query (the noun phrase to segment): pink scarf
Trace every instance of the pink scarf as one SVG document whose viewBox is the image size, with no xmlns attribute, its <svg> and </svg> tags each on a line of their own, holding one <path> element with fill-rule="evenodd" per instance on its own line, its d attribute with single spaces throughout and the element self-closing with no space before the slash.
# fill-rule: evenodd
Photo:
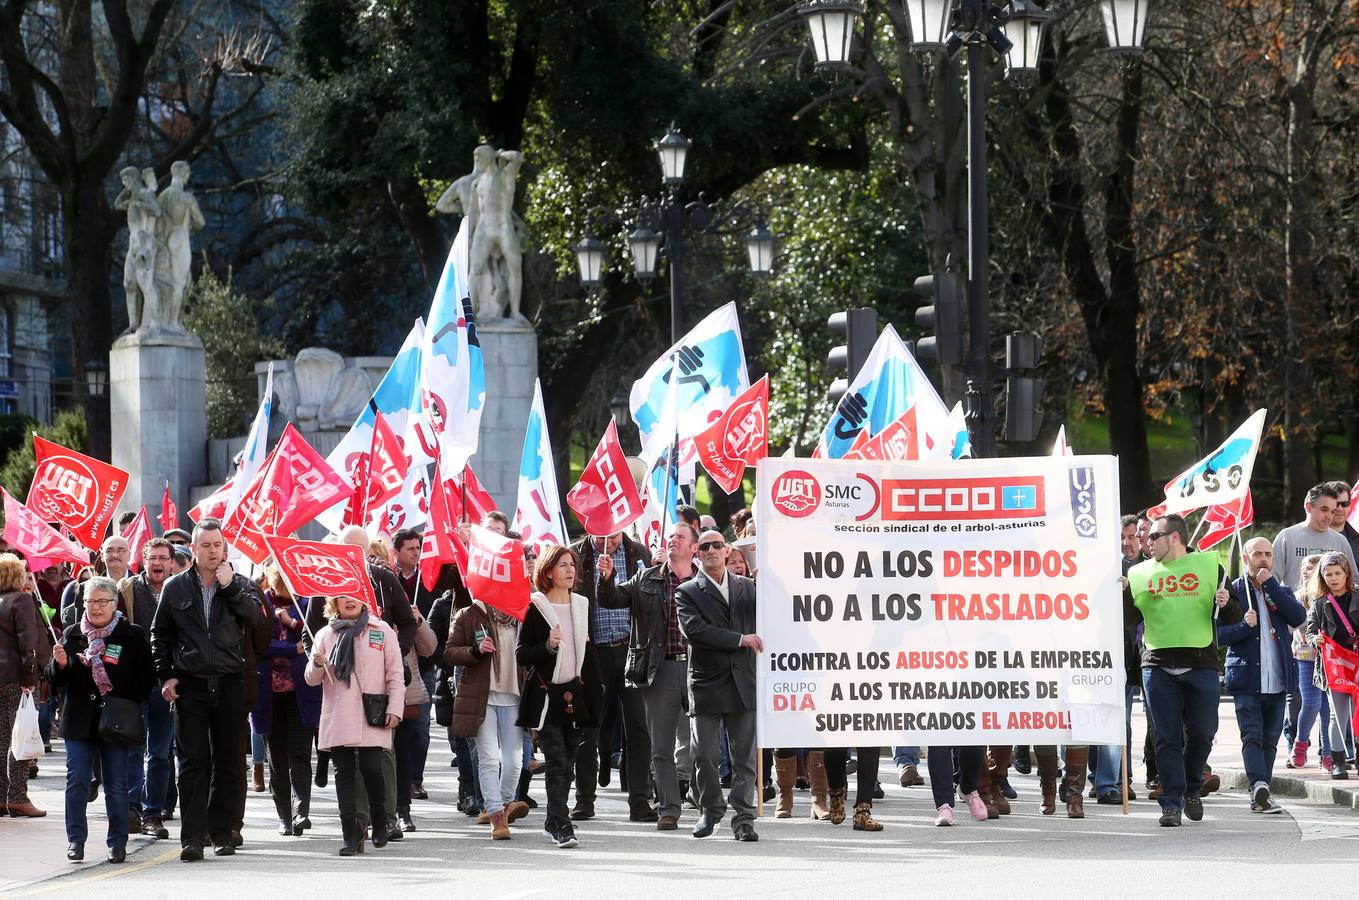
<svg viewBox="0 0 1359 900">
<path fill-rule="evenodd" d="M 102 658 L 106 647 L 106 639 L 117 626 L 123 617 L 123 612 L 115 610 L 114 618 L 104 627 L 96 628 L 89 622 L 88 615 L 82 618 L 80 625 L 81 632 L 88 641 L 87 649 L 77 656 L 89 667 L 95 684 L 101 696 L 108 694 L 113 688 Z"/>
</svg>

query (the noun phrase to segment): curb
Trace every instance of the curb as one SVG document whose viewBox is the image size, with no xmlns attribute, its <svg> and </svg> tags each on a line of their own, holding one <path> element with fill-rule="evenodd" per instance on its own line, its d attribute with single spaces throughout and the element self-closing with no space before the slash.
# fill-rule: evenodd
<svg viewBox="0 0 1359 900">
<path fill-rule="evenodd" d="M 1328 780 L 1324 781 L 1275 774 L 1270 781 L 1270 792 L 1276 795 L 1308 799 L 1359 812 L 1359 787 L 1341 787 Z M 1243 770 L 1215 766 L 1213 771 L 1221 776 L 1225 788 L 1249 791 L 1249 780 Z"/>
<path fill-rule="evenodd" d="M 33 887 L 54 880 L 70 876 L 89 873 L 102 868 L 111 869 L 116 867 L 103 858 L 97 857 L 80 864 L 66 863 L 64 867 L 54 869 L 23 882 L 17 882 L 0 889 L 0 893 L 10 893 Z M 148 836 L 130 836 L 126 846 L 127 864 L 135 863 L 134 857 L 147 849 L 155 846 L 161 840 Z M 95 850 L 107 849 L 104 844 L 98 843 Z"/>
</svg>

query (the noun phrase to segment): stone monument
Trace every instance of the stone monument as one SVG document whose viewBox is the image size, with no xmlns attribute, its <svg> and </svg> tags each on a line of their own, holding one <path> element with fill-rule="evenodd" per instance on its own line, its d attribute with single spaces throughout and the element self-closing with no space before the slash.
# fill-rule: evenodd
<svg viewBox="0 0 1359 900">
<path fill-rule="evenodd" d="M 186 510 L 190 487 L 204 482 L 206 474 L 206 418 L 205 357 L 200 339 L 184 330 L 180 318 L 190 273 L 190 235 L 206 224 L 194 196 L 185 188 L 191 170 L 183 161 L 172 164 L 170 185 L 157 196 L 155 172 L 128 167 L 119 174 L 124 188 L 115 201 L 115 208 L 128 211 L 129 243 L 124 272 L 130 328 L 114 342 L 110 355 L 112 463 L 130 472 L 129 487 L 122 502 L 124 509 L 136 510 L 142 504 L 156 509 L 167 480 L 177 504 Z"/>
<path fill-rule="evenodd" d="M 477 451 L 470 464 L 501 509 L 512 516 L 516 503 L 521 452 L 537 374 L 537 335 L 521 310 L 522 286 L 522 260 L 528 229 L 513 208 L 516 176 L 523 162 L 521 153 L 480 145 L 473 152 L 473 172 L 456 179 L 435 204 L 439 212 L 469 217 L 469 284 L 486 373 L 487 393 Z"/>
</svg>

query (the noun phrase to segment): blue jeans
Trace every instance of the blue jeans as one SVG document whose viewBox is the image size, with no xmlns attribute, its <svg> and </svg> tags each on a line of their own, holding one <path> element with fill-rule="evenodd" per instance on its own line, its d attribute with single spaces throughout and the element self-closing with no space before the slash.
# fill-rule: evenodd
<svg viewBox="0 0 1359 900">
<path fill-rule="evenodd" d="M 144 817 L 162 817 L 168 808 L 166 802 L 173 774 L 172 752 L 173 748 L 174 724 L 173 714 L 169 704 L 158 691 L 153 691 L 148 702 L 143 705 L 143 714 L 146 725 L 145 760 L 145 776 L 141 795 L 142 813 Z"/>
<path fill-rule="evenodd" d="M 264 765 L 267 761 L 267 745 L 265 737 L 256 733 L 253 728 L 250 730 L 251 750 L 251 760 L 253 765 Z"/>
<path fill-rule="evenodd" d="M 1159 804 L 1166 810 L 1182 810 L 1185 796 L 1198 794 L 1203 778 L 1203 767 L 1209 756 L 1218 725 L 1219 684 L 1216 669 L 1196 668 L 1179 675 L 1172 675 L 1157 667 L 1143 667 L 1144 696 L 1155 731 L 1155 754 L 1158 772 L 1164 792 Z"/>
<path fill-rule="evenodd" d="M 108 826 L 107 847 L 125 847 L 128 839 L 129 809 L 126 780 L 128 749 L 105 741 L 83 739 L 65 739 L 67 771 L 65 794 L 65 823 L 68 843 L 84 845 L 88 836 L 86 811 L 94 758 L 99 757 L 103 774 L 103 790 Z"/>
<path fill-rule="evenodd" d="M 431 721 L 432 701 L 419 706 L 419 715 L 417 721 L 411 758 L 412 766 L 411 779 L 413 785 L 423 785 L 425 766 L 431 739 Z M 433 696 L 435 685 L 434 671 L 430 670 L 420 676 L 429 696 Z"/>
<path fill-rule="evenodd" d="M 1327 693 L 1312 684 L 1316 660 L 1296 660 L 1301 698 L 1301 710 L 1293 739 L 1309 743 L 1313 726 L 1320 720 L 1320 755 L 1326 755 L 1332 752 L 1329 730 L 1330 711 Z"/>
<path fill-rule="evenodd" d="M 1234 696 L 1235 710 L 1241 736 L 1243 760 L 1249 785 L 1253 787 L 1258 781 L 1268 785 L 1272 776 L 1273 765 L 1283 725 L 1284 713 L 1288 694 L 1281 692 L 1268 694 L 1238 694 Z"/>
<path fill-rule="evenodd" d="M 518 713 L 518 706 L 498 706 L 487 704 L 485 717 L 475 737 L 478 759 L 478 775 L 481 792 L 486 810 L 492 813 L 499 812 L 514 799 L 523 763 L 523 732 L 515 723 Z"/>
<path fill-rule="evenodd" d="M 1119 745 L 1103 745 L 1095 748 L 1092 758 L 1094 762 L 1092 778 L 1097 796 L 1108 794 L 1117 794 L 1121 797 L 1122 764 L 1124 747 Z M 1125 685 L 1125 720 L 1127 747 L 1131 760 L 1131 715 L 1135 688 L 1131 682 Z"/>
<path fill-rule="evenodd" d="M 894 763 L 899 768 L 903 768 L 907 766 L 914 766 L 918 767 L 919 763 L 920 750 L 918 746 L 911 746 L 907 747 L 892 747 Z"/>
</svg>

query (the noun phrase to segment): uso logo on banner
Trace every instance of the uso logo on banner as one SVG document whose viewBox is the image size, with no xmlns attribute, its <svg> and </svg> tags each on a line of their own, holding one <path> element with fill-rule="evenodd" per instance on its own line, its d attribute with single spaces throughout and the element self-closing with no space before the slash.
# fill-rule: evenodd
<svg viewBox="0 0 1359 900">
<path fill-rule="evenodd" d="M 817 477 L 804 470 L 792 470 L 781 475 L 774 481 L 771 500 L 774 508 L 790 518 L 801 518 L 811 515 L 820 506 L 822 498 L 822 489 Z"/>
</svg>

